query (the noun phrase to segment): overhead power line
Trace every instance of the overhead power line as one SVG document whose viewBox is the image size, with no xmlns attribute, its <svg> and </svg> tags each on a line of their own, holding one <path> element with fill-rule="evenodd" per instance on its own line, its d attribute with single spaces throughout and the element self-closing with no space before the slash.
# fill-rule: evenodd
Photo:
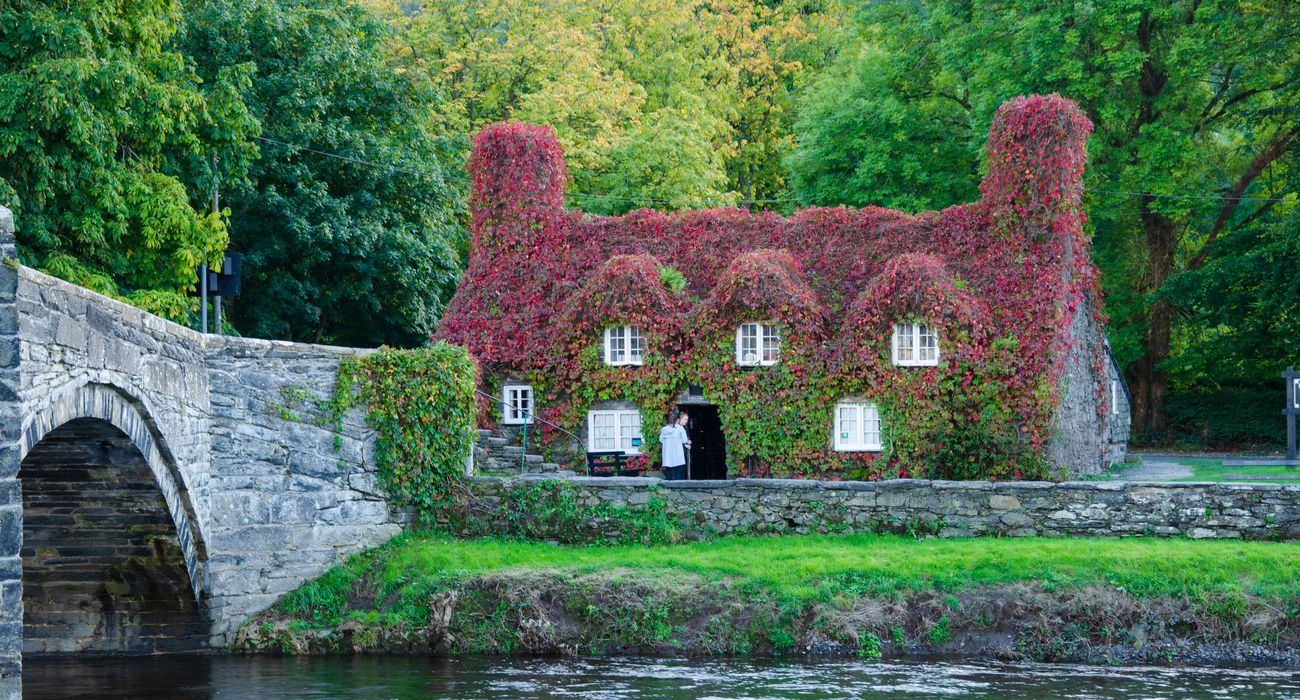
<svg viewBox="0 0 1300 700">
<path fill-rule="evenodd" d="M 470 184 L 470 179 L 462 176 L 449 174 L 442 170 L 415 169 L 317 149 L 263 136 L 254 136 L 256 140 L 275 144 L 302 152 L 310 153 L 360 165 L 420 176 L 432 176 L 443 180 Z M 1293 196 L 1279 197 L 1231 196 L 1195 194 L 1177 194 L 1111 190 L 1084 188 L 1085 193 L 1120 196 L 1222 201 L 1240 201 L 1279 202 L 1297 199 Z M 566 193 L 566 199 L 593 201 L 615 201 L 633 204 L 653 204 L 672 205 L 674 201 L 662 198 L 632 197 L 607 194 L 585 193 Z M 747 200 L 749 204 L 771 204 L 800 203 L 796 198 Z M 701 202 L 707 206 L 735 206 L 734 202 Z"/>
<path fill-rule="evenodd" d="M 1225 201 L 1244 201 L 1277 202 L 1296 199 L 1293 197 L 1271 197 L 1237 196 L 1182 194 L 1175 194 L 1104 190 L 1085 188 L 1085 192 L 1096 194 L 1117 195 L 1139 197 L 1164 198 Z"/>
<path fill-rule="evenodd" d="M 444 180 L 469 184 L 470 180 L 465 177 L 448 174 L 442 171 L 419 170 L 316 149 L 262 136 L 254 136 L 256 140 L 275 144 L 300 151 L 366 166 L 386 169 L 413 175 L 432 175 Z M 582 200 L 617 201 L 635 204 L 675 204 L 672 200 L 659 198 L 627 197 L 618 195 L 589 193 L 566 193 L 566 198 Z M 797 203 L 795 198 L 775 199 L 747 200 L 753 204 Z M 734 206 L 734 202 L 703 202 L 703 204 L 714 206 Z"/>
</svg>

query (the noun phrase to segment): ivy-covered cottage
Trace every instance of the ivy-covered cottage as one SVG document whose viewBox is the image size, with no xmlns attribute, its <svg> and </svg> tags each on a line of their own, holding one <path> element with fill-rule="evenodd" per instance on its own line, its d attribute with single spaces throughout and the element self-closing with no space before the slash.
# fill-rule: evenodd
<svg viewBox="0 0 1300 700">
<path fill-rule="evenodd" d="M 576 441 L 546 422 L 578 436 L 589 451 L 619 450 L 657 461 L 655 437 L 669 410 L 681 406 L 689 412 L 694 477 L 789 476 L 832 478 L 1020 478 L 1095 473 L 1124 454 L 1129 404 L 1102 332 L 1097 271 L 1091 262 L 1080 201 L 1090 123 L 1072 101 L 1054 95 L 1017 98 L 998 109 L 988 142 L 988 169 L 978 202 L 915 215 L 879 208 L 808 208 L 789 216 L 730 209 L 662 213 L 643 209 L 620 217 L 595 216 L 565 208 L 566 168 L 551 129 L 516 123 L 488 126 L 476 136 L 471 160 L 473 240 L 468 269 L 436 335 L 468 347 L 483 368 L 485 422 L 522 423 L 537 415 L 548 447 L 562 453 Z"/>
</svg>

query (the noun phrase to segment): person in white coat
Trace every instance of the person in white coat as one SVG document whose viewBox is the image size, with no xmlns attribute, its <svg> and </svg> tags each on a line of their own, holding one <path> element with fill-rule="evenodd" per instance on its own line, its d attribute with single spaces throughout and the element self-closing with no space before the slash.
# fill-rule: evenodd
<svg viewBox="0 0 1300 700">
<path fill-rule="evenodd" d="M 682 412 L 674 411 L 670 414 L 668 423 L 660 430 L 659 439 L 662 450 L 662 459 L 664 475 L 666 480 L 682 480 L 686 478 L 686 456 L 691 444 L 688 434 L 685 428 L 689 416 Z"/>
</svg>

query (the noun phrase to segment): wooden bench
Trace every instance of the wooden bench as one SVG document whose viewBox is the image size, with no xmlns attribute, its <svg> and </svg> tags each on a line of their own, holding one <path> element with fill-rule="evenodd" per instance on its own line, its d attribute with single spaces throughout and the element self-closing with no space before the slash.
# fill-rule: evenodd
<svg viewBox="0 0 1300 700">
<path fill-rule="evenodd" d="M 606 451 L 592 452 L 588 451 L 586 455 L 587 461 L 587 476 L 644 476 L 645 470 L 641 468 L 626 468 L 628 455 L 621 451 Z"/>
</svg>

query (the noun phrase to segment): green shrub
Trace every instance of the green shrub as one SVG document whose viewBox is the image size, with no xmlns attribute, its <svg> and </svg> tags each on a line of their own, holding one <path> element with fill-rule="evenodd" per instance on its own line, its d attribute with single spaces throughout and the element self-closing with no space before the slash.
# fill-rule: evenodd
<svg viewBox="0 0 1300 700">
<path fill-rule="evenodd" d="M 1164 434 L 1133 436 L 1141 442 L 1152 445 L 1170 445 L 1179 444 L 1213 449 L 1278 448 L 1283 444 L 1285 433 L 1285 422 L 1280 410 L 1283 402 L 1281 386 L 1274 389 L 1226 389 L 1210 391 L 1171 392 L 1165 399 L 1164 408 L 1168 429 Z"/>
</svg>

